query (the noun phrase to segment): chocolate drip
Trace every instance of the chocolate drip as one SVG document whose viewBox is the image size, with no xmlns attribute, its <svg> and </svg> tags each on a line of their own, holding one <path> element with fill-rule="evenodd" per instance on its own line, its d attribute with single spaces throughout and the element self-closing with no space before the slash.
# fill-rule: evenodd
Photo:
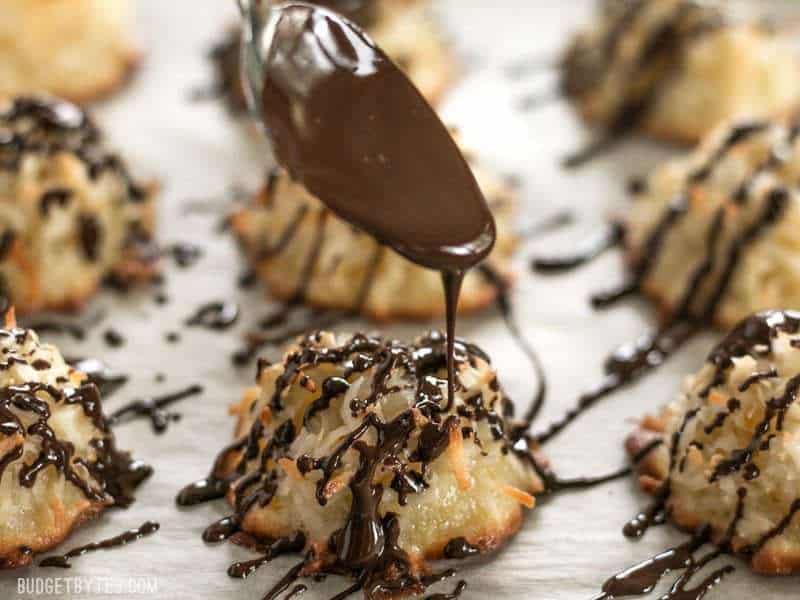
<svg viewBox="0 0 800 600">
<path fill-rule="evenodd" d="M 668 476 L 656 493 L 653 502 L 643 511 L 638 514 L 623 527 L 623 534 L 630 538 L 639 538 L 653 525 L 660 525 L 666 522 L 667 514 L 667 504 L 671 490 L 671 475 Z M 680 426 L 671 436 L 669 450 L 669 462 L 668 473 L 671 474 L 676 465 L 678 448 L 687 426 L 697 415 L 700 409 L 694 409 L 687 412 L 684 416 Z"/>
<path fill-rule="evenodd" d="M 105 341 L 110 347 L 115 348 L 122 347 L 125 343 L 125 337 L 118 331 L 114 329 L 109 329 L 105 331 L 103 336 Z"/>
<path fill-rule="evenodd" d="M 547 392 L 547 382 L 543 366 L 537 353 L 523 335 L 515 317 L 509 295 L 509 286 L 500 274 L 487 263 L 480 265 L 479 270 L 484 279 L 495 287 L 497 297 L 496 301 L 498 309 L 502 316 L 509 332 L 517 345 L 528 359 L 536 376 L 537 386 L 530 405 L 523 419 L 524 427 L 519 427 L 514 437 L 519 437 L 527 431 L 535 420 L 544 404 Z"/>
<path fill-rule="evenodd" d="M 447 543 L 443 551 L 443 556 L 448 559 L 463 559 L 480 554 L 480 547 L 470 544 L 464 537 L 459 537 L 451 540 Z"/>
<path fill-rule="evenodd" d="M 446 312 L 447 377 L 448 385 L 448 410 L 453 405 L 455 394 L 455 359 L 454 352 L 457 306 L 464 275 L 464 270 L 442 270 L 442 278 L 445 292 Z"/>
<path fill-rule="evenodd" d="M 176 498 L 177 505 L 184 507 L 192 506 L 209 501 L 223 498 L 230 487 L 233 477 L 222 477 L 218 475 L 223 471 L 226 462 L 234 453 L 239 452 L 246 446 L 247 438 L 243 438 L 225 447 L 220 453 L 219 453 L 209 474 L 206 478 L 193 483 L 183 488 Z"/>
<path fill-rule="evenodd" d="M 696 327 L 689 323 L 679 321 L 658 332 L 645 335 L 634 342 L 621 346 L 607 359 L 604 368 L 606 376 L 602 382 L 592 390 L 581 395 L 576 406 L 559 419 L 550 425 L 542 432 L 534 436 L 535 440 L 541 444 L 548 442 L 599 401 L 636 381 L 642 376 L 661 364 L 696 332 Z"/>
<path fill-rule="evenodd" d="M 682 545 L 672 548 L 633 566 L 617 574 L 604 583 L 601 594 L 592 600 L 611 600 L 628 597 L 645 595 L 651 593 L 662 578 L 672 571 L 683 570 L 682 574 L 675 580 L 667 593 L 661 596 L 661 600 L 701 600 L 709 590 L 719 583 L 723 577 L 734 570 L 732 566 L 728 565 L 714 571 L 693 588 L 686 588 L 691 580 L 708 564 L 722 554 L 722 550 L 711 551 L 699 559 L 695 559 L 695 553 L 710 540 L 710 532 L 708 528 L 701 528 L 692 538 Z"/>
<path fill-rule="evenodd" d="M 41 195 L 39 203 L 40 213 L 45 218 L 49 216 L 51 209 L 55 206 L 62 208 L 66 207 L 72 198 L 73 193 L 71 189 L 58 187 L 56 188 L 50 188 Z"/>
<path fill-rule="evenodd" d="M 91 444 L 98 454 L 97 462 L 88 465 L 89 472 L 97 481 L 102 481 L 106 492 L 113 500 L 113 505 L 122 508 L 126 508 L 132 504 L 134 500 L 132 492 L 153 474 L 153 468 L 140 461 L 132 459 L 128 453 L 117 450 L 112 436 L 104 439 L 94 440 Z"/>
<path fill-rule="evenodd" d="M 39 564 L 40 567 L 46 567 L 71 568 L 71 559 L 100 550 L 107 550 L 123 546 L 155 533 L 160 529 L 160 525 L 154 522 L 148 521 L 138 528 L 124 532 L 124 533 L 108 539 L 78 547 L 62 555 L 46 557 Z"/>
<path fill-rule="evenodd" d="M 605 307 L 633 293 L 639 291 L 645 279 L 654 267 L 661 253 L 666 236 L 686 213 L 687 209 L 687 198 L 685 194 L 681 194 L 669 203 L 668 207 L 646 240 L 641 256 L 636 262 L 633 268 L 633 275 L 631 281 L 614 290 L 593 295 L 591 300 L 594 307 Z"/>
<path fill-rule="evenodd" d="M 230 328 L 238 321 L 240 314 L 240 306 L 234 302 L 226 301 L 228 302 L 210 302 L 201 306 L 185 323 L 189 326 L 198 326 L 213 330 L 224 330 Z"/>
<path fill-rule="evenodd" d="M 290 587 L 293 583 L 299 579 L 302 571 L 306 565 L 306 560 L 304 560 L 292 567 L 271 589 L 261 600 L 276 600 L 281 593 Z"/>
<path fill-rule="evenodd" d="M 439 593 L 427 596 L 424 600 L 457 600 L 467 588 L 467 583 L 461 579 L 457 584 L 452 593 Z"/>
<path fill-rule="evenodd" d="M 739 391 L 744 392 L 748 390 L 752 385 L 758 382 L 766 379 L 775 378 L 778 376 L 777 370 L 773 367 L 766 371 L 762 372 L 758 372 L 751 375 L 739 386 Z"/>
<path fill-rule="evenodd" d="M 219 543 L 225 541 L 241 531 L 241 520 L 238 515 L 229 515 L 208 526 L 203 532 L 202 537 L 203 541 L 207 543 Z"/>
<path fill-rule="evenodd" d="M 634 469 L 630 466 L 622 467 L 610 473 L 598 476 L 586 477 L 564 478 L 558 476 L 550 470 L 545 469 L 534 461 L 534 466 L 544 483 L 547 492 L 552 493 L 573 490 L 587 489 L 626 477 L 631 474 Z M 654 440 L 643 448 L 632 457 L 630 462 L 633 466 L 639 463 L 654 450 L 663 444 L 662 440 Z"/>
<path fill-rule="evenodd" d="M 173 393 L 162 395 L 146 400 L 135 400 L 114 411 L 107 421 L 114 426 L 128 422 L 143 416 L 150 419 L 154 432 L 160 434 L 166 431 L 170 422 L 180 419 L 180 415 L 176 413 L 171 413 L 166 410 L 169 406 L 187 398 L 202 393 L 204 388 L 199 385 L 193 385 Z"/>
<path fill-rule="evenodd" d="M 308 587 L 303 584 L 296 584 L 285 597 L 285 600 L 291 600 L 301 595 L 307 591 Z"/>
<path fill-rule="evenodd" d="M 309 210 L 308 205 L 302 205 L 297 210 L 294 216 L 287 226 L 281 233 L 272 245 L 262 248 L 258 251 L 257 258 L 260 260 L 265 260 L 278 255 L 286 249 L 293 238 Z"/>
<path fill-rule="evenodd" d="M 797 513 L 800 512 L 800 499 L 796 499 L 792 504 L 789 511 L 781 521 L 774 527 L 762 536 L 762 538 L 753 545 L 743 548 L 741 552 L 747 555 L 755 555 L 771 540 L 783 534 L 792 522 Z"/>
<path fill-rule="evenodd" d="M 709 563 L 717 558 L 722 554 L 718 551 L 714 551 L 703 557 L 693 565 L 688 568 L 675 582 L 668 592 L 664 597 L 664 600 L 702 600 L 711 589 L 720 583 L 723 577 L 731 573 L 735 570 L 732 565 L 728 565 L 716 570 L 706 577 L 696 586 L 692 588 L 686 588 L 694 575 Z"/>
<path fill-rule="evenodd" d="M 708 179 L 716 166 L 725 158 L 730 150 L 737 145 L 747 140 L 753 136 L 764 131 L 769 127 L 769 123 L 765 121 L 757 121 L 753 122 L 744 122 L 733 125 L 729 132 L 707 162 L 689 175 L 689 183 L 694 184 L 702 182 Z"/>
<path fill-rule="evenodd" d="M 180 268 L 188 268 L 192 266 L 202 258 L 203 254 L 203 249 L 198 245 L 186 242 L 179 242 L 171 245 L 165 249 L 165 253 L 169 255 Z"/>
<path fill-rule="evenodd" d="M 260 567 L 269 562 L 278 556 L 289 553 L 294 553 L 303 550 L 306 544 L 305 536 L 301 533 L 297 533 L 293 535 L 277 539 L 263 547 L 263 556 L 253 560 L 233 563 L 228 570 L 229 577 L 242 579 L 246 578 L 252 574 Z"/>
<path fill-rule="evenodd" d="M 531 264 L 534 271 L 541 273 L 555 273 L 569 271 L 584 265 L 601 255 L 606 251 L 619 245 L 624 237 L 624 227 L 620 224 L 612 224 L 607 229 L 588 241 L 585 246 L 572 255 L 563 257 L 537 258 L 533 260 Z"/>
<path fill-rule="evenodd" d="M 99 222 L 95 216 L 90 214 L 84 214 L 79 217 L 78 222 L 78 228 L 81 245 L 86 259 L 91 262 L 95 262 L 98 260 L 102 233 L 102 228 Z"/>
<path fill-rule="evenodd" d="M 317 413 L 327 411 L 333 399 L 343 394 L 349 389 L 350 385 L 348 381 L 340 377 L 329 377 L 323 381 L 322 388 L 322 394 L 308 408 L 303 418 L 303 423 L 307 428 L 309 423 Z"/>
<path fill-rule="evenodd" d="M 97 359 L 91 358 L 67 358 L 66 362 L 71 365 L 77 370 L 86 374 L 89 382 L 97 386 L 102 396 L 106 399 L 127 383 L 129 378 L 126 374 L 119 373 L 110 368 L 107 364 Z"/>
<path fill-rule="evenodd" d="M 717 414 L 713 422 L 704 428 L 704 432 L 708 435 L 712 433 L 715 430 L 723 426 L 728 417 L 740 408 L 741 404 L 739 400 L 735 398 L 731 398 L 727 403 L 727 411 L 724 411 Z"/>
<path fill-rule="evenodd" d="M 746 479 L 752 479 L 758 476 L 758 470 L 752 462 L 754 455 L 760 451 L 762 439 L 771 428 L 772 420 L 776 418 L 776 429 L 781 430 L 785 413 L 796 400 L 800 384 L 800 374 L 788 381 L 783 395 L 778 398 L 773 398 L 767 401 L 764 417 L 756 426 L 751 440 L 746 448 L 737 449 L 732 452 L 731 458 L 720 461 L 712 473 L 709 482 L 713 482 L 724 476 L 731 475 L 737 472 L 744 467 L 749 467 L 749 471 L 746 475 Z"/>
<path fill-rule="evenodd" d="M 672 571 L 685 569 L 693 564 L 692 554 L 707 542 L 708 530 L 703 530 L 702 535 L 696 535 L 682 545 L 669 549 L 651 558 L 634 565 L 615 575 L 604 583 L 602 587 L 602 593 L 593 600 L 611 600 L 631 596 L 636 596 L 648 594 L 653 591 L 660 580 L 667 574 Z"/>
</svg>

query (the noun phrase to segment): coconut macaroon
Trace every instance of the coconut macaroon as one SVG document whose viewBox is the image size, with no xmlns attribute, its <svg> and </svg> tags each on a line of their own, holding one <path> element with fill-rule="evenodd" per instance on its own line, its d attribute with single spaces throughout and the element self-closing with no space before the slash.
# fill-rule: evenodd
<svg viewBox="0 0 800 600">
<path fill-rule="evenodd" d="M 151 474 L 151 469 L 115 448 L 114 437 L 104 416 L 97 386 L 88 382 L 87 376 L 66 364 L 57 348 L 40 342 L 34 331 L 16 328 L 13 318 L 7 316 L 5 328 L 0 329 L 0 506 L 0 568 L 13 568 L 28 565 L 35 555 L 52 548 L 64 540 L 75 527 L 113 506 L 127 507 L 132 501 L 131 491 Z"/>
<path fill-rule="evenodd" d="M 456 60 L 443 32 L 432 14 L 429 0 L 327 0 L 314 3 L 340 12 L 361 26 L 369 35 L 405 72 L 427 99 L 434 104 L 438 102 L 454 79 L 457 71 Z M 241 28 L 228 28 L 224 37 L 211 49 L 210 56 L 215 72 L 214 92 L 222 98 L 232 114 L 244 114 L 247 110 L 247 102 L 240 70 L 240 52 Z"/>
<path fill-rule="evenodd" d="M 636 128 L 658 138 L 688 143 L 697 141 L 714 127 L 731 118 L 761 118 L 787 115 L 800 109 L 800 57 L 793 46 L 792 36 L 748 19 L 736 19 L 725 13 L 730 8 L 720 1 L 698 2 L 691 0 L 603 0 L 596 23 L 576 36 L 563 59 L 562 88 L 587 120 L 604 125 L 613 132 Z"/>
<path fill-rule="evenodd" d="M 800 204 L 796 184 L 800 177 L 800 150 L 797 126 L 765 121 L 744 121 L 721 127 L 687 157 L 669 162 L 644 181 L 623 221 L 628 258 L 636 283 L 670 315 L 715 322 L 719 327 L 728 328 L 751 313 L 775 306 L 800 306 L 800 245 L 796 233 L 800 223 Z"/>
<path fill-rule="evenodd" d="M 274 171 L 249 205 L 238 210 L 232 217 L 232 229 L 239 240 L 252 267 L 274 296 L 280 299 L 304 302 L 314 307 L 358 312 L 376 320 L 407 319 L 426 319 L 443 314 L 445 304 L 439 273 L 419 266 L 380 244 L 372 236 L 356 229 L 337 217 L 318 199 L 283 171 Z M 501 279 L 511 280 L 511 258 L 518 240 L 512 229 L 517 199 L 512 187 L 470 161 L 477 181 L 495 218 L 497 234 L 495 246 L 485 264 Z M 480 310 L 492 302 L 498 294 L 497 284 L 477 269 L 467 273 L 460 296 L 459 311 L 463 313 Z"/>
<path fill-rule="evenodd" d="M 456 392 L 452 402 L 448 401 L 444 337 L 433 332 L 411 344 L 359 334 L 344 337 L 320 331 L 298 341 L 277 365 L 260 364 L 256 384 L 231 411 L 238 416 L 235 442 L 217 460 L 215 477 L 231 483 L 227 498 L 236 509 L 235 523 L 245 532 L 263 541 L 302 535 L 306 552 L 305 575 L 320 571 L 350 574 L 359 579 L 369 598 L 376 589 L 412 592 L 423 589 L 428 560 L 457 557 L 497 549 L 519 529 L 525 508 L 532 508 L 544 485 L 537 473 L 542 467 L 523 440 L 513 443 L 512 408 L 486 356 L 476 347 L 459 341 L 456 345 Z"/>
<path fill-rule="evenodd" d="M 137 62 L 138 56 L 130 31 L 132 3 L 128 0 L 4 0 L 0 6 L 0 97 L 45 92 L 79 102 L 86 102 L 111 93 L 124 83 Z"/>
<path fill-rule="evenodd" d="M 153 250 L 151 235 L 154 220 L 153 191 L 138 184 L 130 175 L 122 159 L 104 148 L 100 133 L 88 115 L 75 106 L 64 101 L 40 97 L 20 97 L 7 102 L 0 101 L 0 295 L 6 296 L 23 313 L 45 309 L 78 309 L 92 295 L 103 278 L 112 277 L 123 282 L 149 278 L 155 273 L 157 255 Z"/>
<path fill-rule="evenodd" d="M 656 438 L 664 442 L 640 463 L 642 487 L 657 497 L 657 506 L 648 511 L 650 515 L 665 510 L 679 527 L 692 530 L 709 524 L 716 543 L 747 558 L 756 572 L 773 575 L 800 571 L 800 518 L 795 518 L 800 506 L 800 406 L 796 403 L 800 382 L 800 312 L 770 311 L 754 315 L 739 324 L 711 353 L 706 364 L 695 374 L 687 378 L 677 399 L 665 407 L 658 416 L 645 418 L 636 433 L 628 439 L 628 450 L 638 453 Z"/>
</svg>

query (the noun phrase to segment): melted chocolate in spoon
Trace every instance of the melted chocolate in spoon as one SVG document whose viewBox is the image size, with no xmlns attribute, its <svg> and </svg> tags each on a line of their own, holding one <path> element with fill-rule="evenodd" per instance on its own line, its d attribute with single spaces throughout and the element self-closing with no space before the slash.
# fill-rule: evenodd
<svg viewBox="0 0 800 600">
<path fill-rule="evenodd" d="M 330 11 L 308 5 L 294 4 L 281 7 L 271 29 L 273 36 L 264 67 L 264 83 L 260 108 L 279 162 L 342 219 L 367 232 L 413 262 L 442 272 L 446 292 L 450 366 L 449 380 L 451 396 L 454 389 L 452 373 L 452 344 L 459 293 L 464 272 L 485 259 L 495 242 L 495 223 L 484 197 L 468 165 L 445 126 L 421 94 L 393 62 L 356 26 Z"/>
</svg>

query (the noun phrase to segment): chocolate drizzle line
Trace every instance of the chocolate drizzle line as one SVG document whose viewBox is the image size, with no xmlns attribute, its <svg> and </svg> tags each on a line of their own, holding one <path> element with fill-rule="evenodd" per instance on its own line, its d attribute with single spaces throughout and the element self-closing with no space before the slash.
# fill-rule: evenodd
<svg viewBox="0 0 800 600">
<path fill-rule="evenodd" d="M 198 326 L 213 330 L 224 330 L 230 328 L 238 321 L 240 314 L 240 306 L 234 302 L 228 301 L 218 301 L 216 302 L 210 302 L 199 307 L 195 313 L 185 322 L 189 326 Z"/>
<path fill-rule="evenodd" d="M 685 543 L 660 553 L 653 557 L 630 567 L 608 579 L 602 586 L 602 592 L 592 600 L 609 600 L 650 594 L 662 578 L 672 571 L 684 571 L 675 581 L 670 589 L 660 600 L 701 600 L 707 592 L 720 582 L 723 577 L 735 570 L 729 565 L 718 569 L 702 580 L 697 586 L 687 589 L 687 586 L 694 576 L 709 563 L 721 555 L 720 551 L 712 551 L 699 559 L 695 559 L 695 553 L 710 540 L 710 532 L 708 528 L 702 528 Z"/>
<path fill-rule="evenodd" d="M 646 119 L 664 84 L 682 66 L 683 48 L 699 38 L 726 26 L 725 18 L 718 9 L 690 0 L 677 3 L 671 15 L 658 26 L 649 31 L 637 54 L 625 57 L 625 80 L 630 83 L 622 92 L 620 101 L 609 117 L 605 132 L 583 149 L 567 157 L 563 163 L 565 167 L 572 168 L 579 166 L 611 147 L 620 139 L 637 127 Z M 583 47 L 580 43 L 574 44 L 562 62 L 562 93 L 581 102 L 584 96 L 593 94 L 604 85 L 606 74 L 612 70 L 612 63 L 622 55 L 625 38 L 637 27 L 653 0 L 633 0 L 619 5 L 611 15 L 612 22 L 604 45 L 600 50 Z"/>
<path fill-rule="evenodd" d="M 123 346 L 126 341 L 124 336 L 118 331 L 112 328 L 105 330 L 103 336 L 105 341 L 109 346 L 113 348 L 117 348 Z"/>
<path fill-rule="evenodd" d="M 765 193 L 762 211 L 738 236 L 731 240 L 724 252 L 718 249 L 725 221 L 727 203 L 719 207 L 707 227 L 705 255 L 691 273 L 675 310 L 659 328 L 615 350 L 605 362 L 605 379 L 596 387 L 580 396 L 577 406 L 534 438 L 540 443 L 545 443 L 557 435 L 584 412 L 612 393 L 630 384 L 660 365 L 696 333 L 713 322 L 719 305 L 747 248 L 759 239 L 762 233 L 780 220 L 789 200 L 789 192 L 786 188 L 778 186 Z M 743 122 L 733 127 L 707 161 L 695 169 L 689 177 L 684 190 L 671 201 L 643 244 L 642 253 L 634 266 L 631 280 L 614 290 L 596 295 L 592 298 L 594 306 L 606 306 L 639 290 L 658 262 L 666 237 L 687 213 L 687 201 L 691 186 L 703 184 L 731 150 L 767 128 L 767 122 Z M 705 302 L 700 303 L 700 292 L 710 285 L 710 291 Z M 741 203 L 750 199 L 737 197 L 728 201 Z M 788 130 L 787 137 L 790 141 L 796 135 L 793 130 Z M 711 280 L 717 270 L 720 274 L 717 279 Z M 781 162 L 773 162 L 772 167 L 779 167 Z M 787 143 L 785 138 L 778 145 Z"/>
<path fill-rule="evenodd" d="M 110 415 L 108 421 L 113 426 L 123 424 L 142 417 L 148 418 L 151 422 L 153 430 L 156 434 L 162 434 L 167 430 L 169 423 L 180 419 L 180 414 L 169 412 L 168 407 L 182 400 L 203 393 L 204 387 L 199 385 L 192 385 L 184 389 L 144 400 L 135 400 L 119 408 Z"/>
<path fill-rule="evenodd" d="M 243 579 L 254 573 L 257 569 L 278 556 L 290 553 L 296 553 L 302 551 L 306 544 L 305 536 L 301 533 L 296 534 L 283 538 L 279 538 L 266 545 L 259 545 L 257 549 L 262 552 L 263 556 L 253 560 L 233 563 L 228 570 L 229 577 Z"/>
<path fill-rule="evenodd" d="M 547 393 L 547 382 L 544 368 L 538 355 L 531 345 L 522 334 L 517 322 L 509 295 L 509 287 L 501 275 L 488 264 L 485 263 L 479 266 L 479 271 L 486 281 L 495 286 L 497 308 L 503 317 L 505 325 L 517 345 L 528 359 L 536 378 L 536 386 L 531 403 L 523 419 L 523 424 L 511 437 L 518 438 L 525 434 L 535 420 L 544 404 Z"/>
<path fill-rule="evenodd" d="M 165 248 L 163 252 L 171 257 L 180 268 L 188 268 L 192 266 L 201 259 L 203 255 L 203 251 L 200 246 L 186 242 L 177 242 Z"/>
<path fill-rule="evenodd" d="M 584 265 L 598 257 L 606 251 L 620 245 L 624 238 L 624 227 L 618 222 L 607 227 L 605 231 L 588 240 L 584 247 L 580 248 L 575 254 L 564 257 L 539 257 L 534 259 L 531 264 L 533 270 L 539 273 L 557 273 L 571 270 Z"/>
<path fill-rule="evenodd" d="M 61 389 L 38 383 L 23 383 L 0 388 L 0 417 L 3 433 L 8 436 L 16 433 L 40 438 L 41 449 L 37 457 L 31 462 L 23 465 L 18 474 L 19 485 L 29 488 L 34 487 L 39 473 L 50 467 L 55 468 L 90 501 L 112 506 L 127 507 L 133 501 L 131 491 L 153 473 L 151 468 L 131 458 L 129 454 L 116 449 L 114 439 L 102 410 L 98 388 L 92 383 Z M 78 405 L 103 436 L 90 442 L 94 449 L 96 458 L 91 462 L 75 457 L 75 445 L 59 438 L 49 424 L 51 410 L 46 397 L 56 404 Z M 1 471 L 14 461 L 22 457 L 22 442 L 0 458 Z M 17 344 L 24 344 L 30 332 L 23 329 L 0 330 L 0 337 L 14 337 Z M 34 421 L 29 425 L 23 426 L 20 413 Z M 16 359 L 27 362 L 24 357 L 13 354 L 4 360 Z M 86 471 L 90 477 L 84 477 Z"/>
<path fill-rule="evenodd" d="M 40 561 L 39 566 L 44 567 L 71 568 L 71 559 L 100 550 L 107 550 L 123 546 L 155 533 L 161 528 L 158 523 L 147 521 L 138 528 L 127 531 L 117 536 L 98 542 L 91 543 L 71 550 L 62 555 L 46 557 Z"/>
<path fill-rule="evenodd" d="M 115 371 L 105 363 L 97 359 L 91 358 L 67 358 L 66 362 L 71 365 L 77 370 L 82 372 L 87 375 L 89 382 L 97 386 L 103 399 L 108 399 L 111 395 L 128 382 L 129 376 Z"/>
</svg>

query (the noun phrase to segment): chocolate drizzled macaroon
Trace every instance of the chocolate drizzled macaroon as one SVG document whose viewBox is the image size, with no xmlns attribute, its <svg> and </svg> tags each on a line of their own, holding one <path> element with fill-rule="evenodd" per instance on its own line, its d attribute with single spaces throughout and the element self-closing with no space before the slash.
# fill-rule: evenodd
<svg viewBox="0 0 800 600">
<path fill-rule="evenodd" d="M 693 0 L 601 0 L 596 23 L 575 37 L 563 60 L 562 89 L 588 121 L 601 124 L 614 135 L 636 128 L 658 138 L 688 143 L 697 141 L 714 127 L 731 118 L 758 118 L 786 116 L 800 109 L 800 61 L 789 33 L 767 27 L 760 22 L 733 19 L 725 12 L 731 8 L 721 1 L 697 2 Z"/>
<path fill-rule="evenodd" d="M 406 319 L 424 319 L 442 315 L 445 307 L 440 275 L 436 272 L 416 265 L 386 247 L 379 245 L 373 237 L 351 226 L 331 213 L 322 202 L 282 171 L 276 170 L 268 178 L 266 183 L 249 204 L 233 215 L 231 224 L 252 267 L 267 286 L 271 294 L 280 299 L 297 301 L 298 290 L 302 290 L 302 301 L 314 307 L 358 312 L 377 320 Z M 511 258 L 517 242 L 512 223 L 516 206 L 516 194 L 510 186 L 478 165 L 467 155 L 496 223 L 496 243 L 486 263 L 500 276 L 509 281 L 512 277 Z M 463 313 L 483 309 L 497 297 L 497 287 L 476 270 L 465 275 L 458 310 Z"/>
<path fill-rule="evenodd" d="M 625 241 L 634 284 L 656 301 L 667 315 L 690 321 L 710 322 L 726 329 L 753 312 L 774 306 L 800 306 L 800 247 L 796 233 L 800 223 L 800 203 L 796 183 L 800 177 L 800 150 L 797 125 L 763 121 L 744 121 L 721 127 L 688 157 L 669 162 L 644 182 L 624 220 L 626 230 Z"/>
<path fill-rule="evenodd" d="M 122 159 L 104 148 L 100 133 L 88 115 L 74 105 L 61 100 L 39 97 L 20 97 L 10 101 L 0 101 L 0 294 L 10 300 L 23 313 L 45 309 L 77 309 L 92 295 L 103 278 L 111 277 L 124 282 L 150 278 L 156 269 L 157 253 L 153 251 L 151 236 L 154 218 L 153 191 L 137 183 L 130 175 Z"/>
<path fill-rule="evenodd" d="M 665 407 L 657 417 L 646 417 L 627 443 L 630 453 L 636 453 L 657 438 L 664 442 L 640 463 L 642 488 L 655 496 L 655 503 L 628 526 L 627 531 L 635 534 L 668 514 L 678 526 L 693 531 L 710 524 L 715 542 L 749 560 L 755 572 L 772 575 L 800 572 L 800 479 L 799 455 L 800 409 L 796 398 L 800 387 L 800 313 L 789 311 L 767 311 L 752 316 L 739 323 L 711 353 L 700 371 L 687 378 L 677 399 Z"/>
<path fill-rule="evenodd" d="M 325 0 L 313 3 L 334 10 L 344 15 L 366 30 L 370 36 L 406 73 L 428 100 L 435 104 L 440 100 L 456 76 L 457 68 L 455 57 L 433 15 L 430 0 Z M 237 26 L 227 30 L 224 37 L 212 48 L 210 55 L 215 71 L 215 91 L 224 101 L 232 114 L 245 114 L 248 108 L 240 72 L 240 51 L 241 31 Z"/>
<path fill-rule="evenodd" d="M 110 94 L 125 82 L 138 61 L 138 54 L 130 34 L 132 2 L 128 0 L 4 0 L 0 6 L 0 97 L 36 93 L 49 93 L 78 102 L 86 102 Z"/>
<path fill-rule="evenodd" d="M 433 332 L 411 344 L 366 335 L 338 336 L 322 331 L 302 339 L 287 351 L 281 364 L 260 365 L 256 384 L 231 411 L 237 415 L 236 442 L 221 453 L 211 482 L 187 488 L 178 500 L 190 504 L 192 493 L 231 486 L 226 496 L 237 512 L 231 517 L 206 531 L 206 540 L 240 529 L 262 541 L 302 535 L 307 556 L 303 573 L 328 572 L 351 575 L 360 581 L 367 597 L 381 597 L 377 590 L 411 593 L 423 590 L 429 569 L 426 561 L 445 557 L 458 558 L 499 548 L 521 527 L 524 508 L 534 508 L 534 495 L 544 490 L 533 455 L 524 441 L 510 442 L 513 408 L 503 392 L 486 355 L 476 347 L 460 341 L 456 343 L 456 393 L 452 403 L 448 402 L 445 339 Z"/>
<path fill-rule="evenodd" d="M 65 539 L 74 528 L 112 506 L 127 507 L 133 500 L 131 493 L 135 487 L 150 475 L 152 469 L 116 449 L 114 437 L 107 424 L 97 387 L 88 381 L 87 376 L 66 364 L 57 348 L 40 342 L 34 331 L 16 328 L 12 312 L 0 334 L 0 568 L 14 568 L 29 565 L 34 555 L 51 549 Z"/>
</svg>

